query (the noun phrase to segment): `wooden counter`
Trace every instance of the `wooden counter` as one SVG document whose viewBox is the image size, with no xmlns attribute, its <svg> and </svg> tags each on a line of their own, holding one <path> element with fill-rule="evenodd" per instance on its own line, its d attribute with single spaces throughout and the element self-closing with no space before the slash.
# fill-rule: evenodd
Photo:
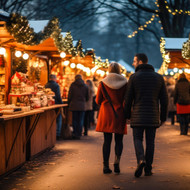
<svg viewBox="0 0 190 190">
<path fill-rule="evenodd" d="M 47 107 L 44 107 L 25 112 L 17 114 L 0 116 L 0 176 L 16 168 L 21 165 L 27 160 L 46 149 L 55 145 L 56 139 L 56 117 L 62 107 L 67 108 L 67 104 L 61 104 L 59 105 L 55 105 Z"/>
</svg>

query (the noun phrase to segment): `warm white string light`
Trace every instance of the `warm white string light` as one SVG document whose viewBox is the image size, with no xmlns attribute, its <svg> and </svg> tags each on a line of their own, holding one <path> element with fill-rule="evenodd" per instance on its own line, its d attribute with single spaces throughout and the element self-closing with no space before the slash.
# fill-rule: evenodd
<svg viewBox="0 0 190 190">
<path fill-rule="evenodd" d="M 148 20 L 145 24 L 140 26 L 139 28 L 138 26 L 138 29 L 134 31 L 133 32 L 132 34 L 128 35 L 128 38 L 131 38 L 135 36 L 138 32 L 138 31 L 143 30 L 150 24 L 152 23 L 153 20 L 154 22 L 155 17 L 159 17 L 159 15 L 157 14 L 153 14 L 150 20 Z M 185 11 L 176 9 L 173 11 L 171 10 L 169 6 L 167 1 L 166 0 L 164 1 L 166 6 L 167 11 L 173 15 L 180 14 L 185 14 L 190 15 L 190 11 Z M 159 8 L 158 0 L 156 0 L 155 3 L 158 8 Z M 160 11 L 157 9 L 154 11 L 157 13 Z M 163 30 L 163 27 L 160 28 Z M 161 21 L 158 22 L 161 23 Z"/>
<path fill-rule="evenodd" d="M 180 14 L 185 14 L 190 15 L 190 11 L 185 11 L 181 9 L 182 10 L 175 9 L 173 12 L 169 6 L 168 2 L 166 0 L 164 1 L 166 6 L 167 11 L 173 15 Z"/>
</svg>

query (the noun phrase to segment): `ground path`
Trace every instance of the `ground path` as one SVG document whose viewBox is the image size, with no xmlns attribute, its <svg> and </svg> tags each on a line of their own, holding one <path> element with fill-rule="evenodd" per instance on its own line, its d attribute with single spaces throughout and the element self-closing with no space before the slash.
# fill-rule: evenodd
<svg viewBox="0 0 190 190">
<path fill-rule="evenodd" d="M 134 178 L 134 171 L 136 167 L 136 161 L 133 144 L 132 136 L 132 132 L 130 128 L 128 128 L 128 134 L 124 138 L 124 149 L 121 161 L 121 174 L 117 175 L 113 174 L 105 175 L 102 172 L 102 145 L 103 137 L 101 133 L 98 133 L 91 129 L 88 136 L 84 137 L 80 140 L 67 140 L 57 141 L 56 146 L 52 149 L 44 153 L 40 156 L 31 161 L 27 162 L 23 167 L 0 180 L 0 190 L 80 190 L 110 190 L 116 187 L 126 190 L 143 190 L 147 189 L 152 190 L 190 190 L 190 136 L 179 136 L 179 125 L 171 126 L 167 121 L 164 126 L 158 129 L 156 136 L 156 144 L 155 157 L 153 169 L 154 175 L 150 177 L 145 177 L 144 175 L 140 178 Z M 113 169 L 114 153 L 113 142 L 110 163 L 111 169 Z"/>
</svg>

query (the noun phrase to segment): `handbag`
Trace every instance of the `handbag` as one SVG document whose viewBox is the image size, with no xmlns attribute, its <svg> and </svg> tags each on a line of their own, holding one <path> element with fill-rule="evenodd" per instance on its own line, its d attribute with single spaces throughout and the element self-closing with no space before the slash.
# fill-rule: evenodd
<svg viewBox="0 0 190 190">
<path fill-rule="evenodd" d="M 116 112 L 114 108 L 110 97 L 105 88 L 103 84 L 103 82 L 101 82 L 102 88 L 106 97 L 110 104 L 113 110 L 115 117 L 118 118 L 118 114 Z"/>
</svg>

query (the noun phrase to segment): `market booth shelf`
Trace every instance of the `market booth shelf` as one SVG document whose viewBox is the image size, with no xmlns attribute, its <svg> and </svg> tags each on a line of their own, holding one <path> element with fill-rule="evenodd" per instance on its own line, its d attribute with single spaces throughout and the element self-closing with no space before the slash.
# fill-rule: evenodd
<svg viewBox="0 0 190 190">
<path fill-rule="evenodd" d="M 67 107 L 67 104 L 62 104 L 58 105 L 54 105 L 49 107 L 45 107 L 32 110 L 21 113 L 10 115 L 5 115 L 0 117 L 0 146 L 1 150 L 0 155 L 0 176 L 22 165 L 25 161 L 30 159 L 46 149 L 53 147 L 56 141 L 56 118 L 59 113 L 61 108 Z"/>
</svg>

